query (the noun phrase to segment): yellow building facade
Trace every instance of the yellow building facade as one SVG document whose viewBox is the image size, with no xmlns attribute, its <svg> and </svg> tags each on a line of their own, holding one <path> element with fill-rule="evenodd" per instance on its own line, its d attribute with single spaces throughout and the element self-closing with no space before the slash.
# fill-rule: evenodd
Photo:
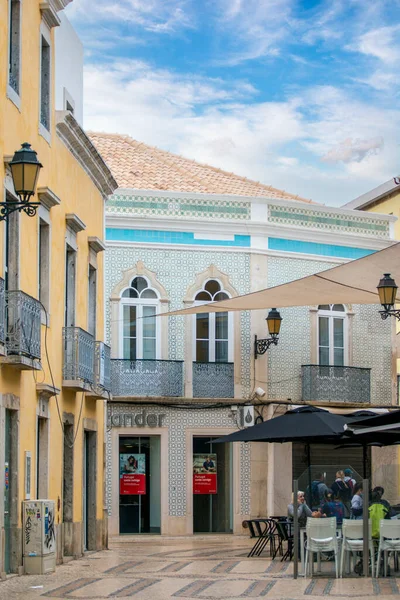
<svg viewBox="0 0 400 600">
<path fill-rule="evenodd" d="M 3 493 L 0 494 L 0 573 L 24 572 L 23 500 L 49 499 L 54 501 L 54 514 L 50 514 L 51 534 L 54 531 L 57 561 L 61 562 L 64 556 L 80 556 L 83 551 L 105 547 L 107 540 L 107 520 L 104 508 L 104 404 L 109 386 L 109 352 L 103 341 L 103 240 L 105 199 L 117 187 L 111 173 L 75 118 L 72 110 L 55 110 L 55 30 L 60 24 L 60 13 L 71 0 L 4 0 L 0 5 L 0 176 L 0 203 L 17 201 L 8 162 L 24 142 L 29 142 L 43 165 L 33 201 L 41 203 L 34 217 L 16 211 L 0 222 L 0 462 Z"/>
</svg>

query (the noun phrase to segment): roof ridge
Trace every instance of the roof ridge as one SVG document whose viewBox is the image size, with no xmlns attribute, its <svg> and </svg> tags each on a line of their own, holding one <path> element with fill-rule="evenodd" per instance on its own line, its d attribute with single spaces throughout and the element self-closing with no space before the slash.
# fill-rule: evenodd
<svg viewBox="0 0 400 600">
<path fill-rule="evenodd" d="M 311 199 L 307 199 L 300 196 L 275 187 L 223 169 L 172 152 L 134 139 L 128 134 L 124 134 L 100 132 L 88 131 L 89 136 L 95 138 L 106 138 L 117 141 L 121 140 L 127 143 L 133 148 L 139 149 L 149 155 L 158 155 L 159 160 L 163 162 L 166 166 L 172 167 L 181 174 L 183 174 L 194 182 L 198 182 L 210 189 L 210 193 L 220 193 L 215 190 L 215 186 L 206 176 L 202 177 L 187 170 L 177 162 L 181 161 L 186 161 L 220 174 L 235 180 L 257 186 L 268 191 L 301 201 L 307 203 L 314 203 Z M 251 193 L 246 195 L 252 195 Z"/>
</svg>

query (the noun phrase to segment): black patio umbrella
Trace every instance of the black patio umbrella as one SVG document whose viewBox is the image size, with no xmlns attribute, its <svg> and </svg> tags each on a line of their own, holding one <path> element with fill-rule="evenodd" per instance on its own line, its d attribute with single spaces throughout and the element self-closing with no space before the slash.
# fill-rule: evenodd
<svg viewBox="0 0 400 600">
<path fill-rule="evenodd" d="M 362 430 L 367 428 L 368 430 L 372 428 L 375 430 L 370 432 L 382 433 L 386 431 L 395 430 L 396 428 L 400 429 L 400 410 L 394 411 L 378 415 L 374 415 L 367 419 L 363 418 L 359 420 L 355 419 L 352 421 L 351 428 L 356 435 L 363 435 Z"/>
<path fill-rule="evenodd" d="M 344 425 L 354 418 L 346 415 L 339 415 L 331 413 L 326 410 L 312 406 L 303 406 L 287 412 L 283 415 L 263 422 L 254 426 L 247 428 L 241 430 L 213 441 L 215 443 L 242 441 L 254 441 L 276 443 L 303 441 L 307 443 L 317 442 L 328 438 L 334 441 L 342 436 L 344 431 Z"/>
</svg>

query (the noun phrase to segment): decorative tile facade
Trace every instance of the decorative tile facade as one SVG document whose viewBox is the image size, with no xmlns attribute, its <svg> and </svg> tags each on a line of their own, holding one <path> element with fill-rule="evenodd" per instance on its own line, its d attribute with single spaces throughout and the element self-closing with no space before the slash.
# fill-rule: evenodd
<svg viewBox="0 0 400 600">
<path fill-rule="evenodd" d="M 279 343 L 268 352 L 268 390 L 269 398 L 278 399 L 290 399 L 294 402 L 301 400 L 301 365 L 311 363 L 311 320 L 309 307 L 281 308 L 282 324 Z M 390 320 L 382 322 L 378 313 L 379 307 L 375 305 L 353 305 L 351 308 L 354 313 L 353 320 L 353 366 L 367 368 L 371 368 L 371 404 L 387 405 L 391 403 L 391 342 L 389 333 L 391 325 Z M 327 264 L 321 261 L 313 261 L 288 258 L 270 258 L 268 260 L 267 286 L 271 287 L 326 270 Z"/>
<path fill-rule="evenodd" d="M 224 408 L 192 409 L 181 409 L 156 406 L 157 410 L 166 415 L 162 425 L 168 427 L 168 457 L 169 461 L 168 486 L 169 516 L 182 517 L 186 515 L 186 495 L 187 491 L 186 470 L 187 461 L 192 461 L 192 456 L 186 456 L 186 430 L 194 428 L 207 428 L 212 436 L 212 428 L 224 428 L 231 429 L 236 426 L 229 407 Z M 240 510 L 243 515 L 250 514 L 250 502 L 251 445 L 242 443 L 241 447 L 239 471 L 240 475 L 240 491 L 241 503 Z M 112 476 L 112 452 L 110 431 L 108 431 L 107 438 L 107 503 L 109 514 L 111 516 Z M 108 404 L 108 415 L 126 414 L 139 412 L 142 407 L 116 404 Z"/>
<path fill-rule="evenodd" d="M 279 206 L 273 204 L 269 204 L 268 209 L 268 222 L 286 225 L 292 225 L 300 227 L 311 228 L 319 230 L 335 231 L 372 236 L 377 237 L 389 238 L 389 224 L 387 220 L 380 220 L 371 218 L 367 212 L 365 216 L 356 213 L 354 215 L 343 215 L 333 212 L 321 212 L 317 208 L 313 210 L 300 207 Z"/>
<path fill-rule="evenodd" d="M 204 271 L 213 264 L 224 273 L 228 274 L 231 285 L 241 294 L 250 293 L 250 256 L 244 252 L 226 253 L 207 251 L 200 249 L 193 251 L 182 251 L 170 249 L 138 248 L 121 245 L 108 248 L 105 264 L 105 280 L 106 284 L 105 297 L 109 298 L 112 290 L 122 278 L 122 271 L 132 267 L 141 259 L 147 268 L 155 272 L 158 280 L 166 289 L 170 302 L 170 310 L 176 310 L 183 307 L 182 303 L 190 286 L 195 282 L 196 275 Z M 250 391 L 250 317 L 244 312 L 241 316 L 241 329 L 242 385 L 245 398 Z M 168 330 L 169 348 L 169 360 L 184 360 L 184 316 L 169 318 Z M 110 342 L 110 305 L 107 301 L 106 308 L 107 338 Z"/>
<path fill-rule="evenodd" d="M 174 198 L 166 198 L 143 196 L 114 194 L 109 200 L 107 204 L 107 212 L 110 214 L 126 214 L 138 216 L 161 216 L 179 218 L 223 219 L 234 220 L 249 220 L 251 213 L 251 203 L 248 201 L 240 201 L 228 199 L 219 200 L 215 199 L 194 199 L 178 197 Z"/>
</svg>

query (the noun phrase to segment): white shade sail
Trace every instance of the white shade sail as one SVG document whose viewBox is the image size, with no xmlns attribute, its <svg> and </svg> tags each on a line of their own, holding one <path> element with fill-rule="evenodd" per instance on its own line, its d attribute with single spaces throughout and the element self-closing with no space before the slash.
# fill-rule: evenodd
<svg viewBox="0 0 400 600">
<path fill-rule="evenodd" d="M 364 257 L 312 275 L 283 284 L 226 300 L 192 307 L 163 314 L 162 316 L 217 312 L 268 309 L 274 307 L 278 308 L 297 306 L 308 306 L 324 304 L 380 304 L 377 286 L 384 273 L 390 273 L 400 287 L 400 243 L 396 243 L 386 248 Z M 400 304 L 400 292 L 396 298 Z"/>
</svg>

